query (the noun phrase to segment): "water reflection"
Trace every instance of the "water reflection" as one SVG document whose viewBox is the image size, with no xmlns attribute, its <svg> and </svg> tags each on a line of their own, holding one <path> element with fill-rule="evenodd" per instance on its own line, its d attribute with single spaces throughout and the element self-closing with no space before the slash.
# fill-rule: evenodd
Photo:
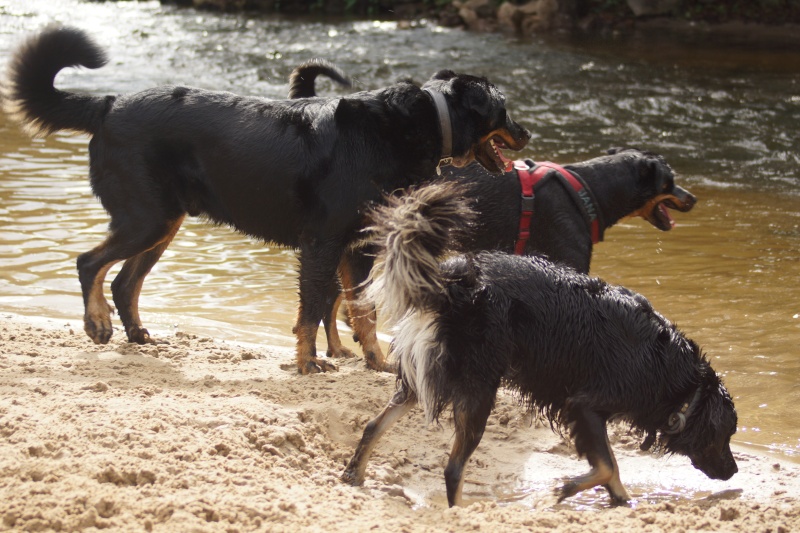
<svg viewBox="0 0 800 533">
<path fill-rule="evenodd" d="M 800 51 L 753 51 L 734 61 L 729 51 L 662 42 L 656 51 L 646 45 L 624 46 L 615 40 L 596 42 L 514 40 L 501 35 L 477 35 L 423 24 L 401 31 L 392 23 L 297 20 L 202 13 L 161 6 L 158 2 L 87 3 L 70 0 L 35 2 L 8 0 L 0 10 L 0 55 L 5 57 L 20 35 L 54 21 L 84 26 L 109 50 L 111 64 L 97 71 L 66 71 L 57 78 L 60 87 L 100 94 L 130 92 L 162 83 L 183 83 L 247 94 L 283 97 L 291 68 L 313 56 L 333 60 L 356 80 L 357 88 L 374 88 L 407 76 L 421 81 L 443 66 L 486 75 L 504 89 L 514 116 L 535 133 L 523 156 L 567 162 L 592 157 L 612 145 L 635 144 L 663 153 L 700 201 L 691 213 L 677 215 L 678 228 L 661 234 L 641 220 L 627 221 L 607 233 L 607 241 L 596 248 L 594 274 L 639 291 L 703 347 L 735 396 L 741 424 L 736 440 L 788 455 L 800 454 L 800 433 L 792 408 L 800 402 L 798 343 L 800 336 L 800 189 L 797 125 L 800 121 L 800 80 L 796 71 L 774 66 L 798 60 Z M 75 267 L 76 256 L 101 243 L 108 220 L 86 181 L 86 138 L 58 135 L 46 140 L 30 140 L 0 117 L 0 310 L 80 320 L 82 305 Z M 291 346 L 296 304 L 296 264 L 293 252 L 267 246 L 230 231 L 189 220 L 145 283 L 140 305 L 145 323 L 156 333 L 180 329 L 251 342 Z M 323 81 L 319 92 L 331 93 L 340 90 Z"/>
</svg>

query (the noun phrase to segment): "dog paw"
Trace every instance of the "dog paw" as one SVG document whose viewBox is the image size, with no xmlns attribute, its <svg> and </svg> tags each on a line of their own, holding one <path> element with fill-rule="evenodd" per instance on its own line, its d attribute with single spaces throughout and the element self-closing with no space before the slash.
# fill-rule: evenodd
<svg viewBox="0 0 800 533">
<path fill-rule="evenodd" d="M 577 483 L 573 481 L 569 481 L 561 487 L 555 489 L 555 494 L 557 497 L 557 502 L 560 503 L 565 499 L 569 497 L 573 496 L 579 492 L 579 488 Z"/>
<path fill-rule="evenodd" d="M 330 358 L 355 358 L 356 354 L 352 351 L 344 346 L 341 346 L 335 349 L 329 347 L 326 354 Z"/>
<path fill-rule="evenodd" d="M 142 345 L 147 344 L 155 344 L 156 342 L 151 337 L 147 329 L 143 328 L 139 326 L 130 326 L 126 332 L 129 342 L 138 344 Z"/>
<path fill-rule="evenodd" d="M 609 485 L 604 485 L 604 488 L 607 490 L 610 497 L 612 506 L 618 506 L 628 504 L 630 497 L 626 490 L 623 487 L 619 489 L 615 490 Z"/>
<path fill-rule="evenodd" d="M 358 478 L 357 473 L 353 470 L 348 468 L 348 469 L 344 471 L 340 477 L 340 480 L 344 483 L 353 486 L 357 486 L 361 485 L 363 481 Z"/>
<path fill-rule="evenodd" d="M 110 340 L 112 336 L 113 330 L 110 319 L 104 320 L 95 320 L 89 317 L 84 317 L 84 330 L 88 336 L 92 339 L 95 344 L 107 344 Z"/>
<path fill-rule="evenodd" d="M 365 360 L 367 367 L 373 370 L 378 371 L 382 371 L 386 370 L 386 362 L 382 355 L 370 350 L 365 353 Z"/>
<path fill-rule="evenodd" d="M 305 363 L 300 365 L 298 370 L 302 375 L 314 374 L 324 372 L 333 372 L 338 370 L 336 366 L 324 360 L 317 358 L 312 358 Z"/>
</svg>

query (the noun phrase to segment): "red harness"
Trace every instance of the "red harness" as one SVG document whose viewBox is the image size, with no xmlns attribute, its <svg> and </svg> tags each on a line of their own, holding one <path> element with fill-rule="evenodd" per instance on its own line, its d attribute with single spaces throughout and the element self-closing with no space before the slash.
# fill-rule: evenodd
<svg viewBox="0 0 800 533">
<path fill-rule="evenodd" d="M 580 206 L 586 216 L 589 224 L 592 243 L 595 244 L 602 240 L 599 215 L 588 191 L 582 182 L 571 173 L 559 165 L 549 162 L 537 163 L 532 170 L 526 161 L 515 161 L 514 166 L 519 178 L 522 190 L 522 203 L 520 219 L 519 232 L 515 247 L 515 255 L 522 255 L 530 235 L 530 225 L 534 210 L 534 188 L 539 181 L 552 171 L 556 171 L 572 188 L 581 200 Z"/>
</svg>

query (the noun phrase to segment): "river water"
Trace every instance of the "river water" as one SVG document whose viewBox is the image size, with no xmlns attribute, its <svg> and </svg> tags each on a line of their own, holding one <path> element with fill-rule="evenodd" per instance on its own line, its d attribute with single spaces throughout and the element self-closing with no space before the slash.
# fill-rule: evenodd
<svg viewBox="0 0 800 533">
<path fill-rule="evenodd" d="M 626 221 L 610 230 L 594 254 L 593 274 L 637 290 L 704 348 L 734 397 L 741 424 L 735 442 L 800 461 L 800 430 L 794 410 L 800 399 L 800 48 L 702 35 L 674 37 L 657 30 L 641 36 L 582 39 L 524 39 L 469 33 L 422 22 L 401 30 L 395 23 L 351 20 L 326 21 L 207 13 L 161 6 L 158 2 L 82 2 L 75 0 L 7 0 L 0 5 L 0 56 L 4 59 L 23 34 L 51 22 L 73 24 L 90 31 L 109 52 L 111 63 L 97 71 L 64 71 L 56 80 L 60 88 L 100 94 L 129 92 L 168 82 L 277 98 L 285 97 L 289 72 L 300 62 L 318 56 L 334 62 L 354 78 L 357 88 L 378 88 L 404 76 L 423 81 L 441 67 L 486 76 L 503 89 L 514 117 L 534 133 L 522 156 L 568 162 L 594 157 L 610 146 L 635 145 L 662 153 L 699 201 L 693 212 L 676 215 L 676 229 L 662 234 L 640 219 Z M 87 138 L 58 134 L 44 140 L 31 140 L 0 115 L 0 312 L 80 321 L 83 307 L 75 267 L 75 257 L 103 240 L 108 218 L 87 185 Z M 296 264 L 293 252 L 259 244 L 229 230 L 189 219 L 147 280 L 141 298 L 142 319 L 154 334 L 179 330 L 252 343 L 293 346 L 292 326 L 296 307 Z M 335 94 L 338 89 L 321 81 L 319 93 Z"/>
</svg>

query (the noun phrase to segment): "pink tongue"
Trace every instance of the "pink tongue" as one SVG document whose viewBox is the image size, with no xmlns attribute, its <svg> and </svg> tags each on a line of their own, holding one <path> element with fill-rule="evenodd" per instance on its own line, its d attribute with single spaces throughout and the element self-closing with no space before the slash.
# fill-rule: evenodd
<svg viewBox="0 0 800 533">
<path fill-rule="evenodd" d="M 675 227 L 675 222 L 671 216 L 667 207 L 662 203 L 658 205 L 658 207 L 663 216 L 668 219 L 669 222 L 671 227 Z"/>
<path fill-rule="evenodd" d="M 496 152 L 499 157 L 500 157 L 501 161 L 505 164 L 504 171 L 507 172 L 511 171 L 513 168 L 513 160 L 506 158 L 499 148 L 495 147 Z"/>
</svg>

